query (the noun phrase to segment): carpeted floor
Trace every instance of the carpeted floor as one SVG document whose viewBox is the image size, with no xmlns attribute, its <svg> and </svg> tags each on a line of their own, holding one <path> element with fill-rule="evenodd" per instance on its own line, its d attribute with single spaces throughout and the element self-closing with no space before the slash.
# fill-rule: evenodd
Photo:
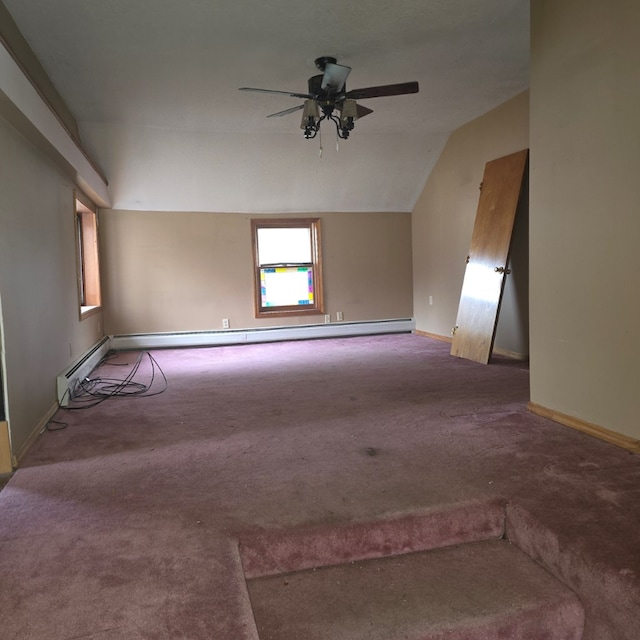
<svg viewBox="0 0 640 640">
<path fill-rule="evenodd" d="M 378 545 L 381 555 L 392 555 L 390 539 L 402 540 L 400 552 L 414 552 L 417 539 L 429 542 L 430 530 L 416 528 L 415 521 L 434 523 L 431 513 L 467 513 L 442 527 L 444 543 L 459 544 L 460 525 L 474 509 L 484 512 L 498 503 L 510 541 L 578 596 L 584 608 L 585 640 L 637 640 L 640 611 L 640 457 L 528 413 L 528 370 L 524 364 L 499 359 L 488 367 L 450 357 L 447 344 L 410 334 L 153 352 L 169 383 L 166 393 L 150 398 L 115 398 L 87 410 L 59 413 L 56 418 L 68 422 L 67 429 L 43 434 L 0 495 L 0 637 L 19 640 L 125 639 L 256 640 L 257 632 L 244 573 L 261 562 L 301 569 L 312 548 L 331 564 L 350 561 L 353 540 L 365 540 L 359 558 Z M 137 354 L 123 353 L 93 375 L 124 377 Z M 379 530 L 381 522 L 398 529 L 384 538 L 335 532 Z M 294 557 L 300 566 L 285 565 Z"/>
</svg>

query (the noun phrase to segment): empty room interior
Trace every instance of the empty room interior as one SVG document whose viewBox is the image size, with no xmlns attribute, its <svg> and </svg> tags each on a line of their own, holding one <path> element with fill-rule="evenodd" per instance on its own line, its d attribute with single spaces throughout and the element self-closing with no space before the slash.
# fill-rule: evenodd
<svg viewBox="0 0 640 640">
<path fill-rule="evenodd" d="M 302 3 L 291 0 L 0 0 L 0 637 L 12 640 L 491 640 L 637 640 L 640 634 L 640 251 L 639 2 L 585 0 L 420 0 Z"/>
</svg>

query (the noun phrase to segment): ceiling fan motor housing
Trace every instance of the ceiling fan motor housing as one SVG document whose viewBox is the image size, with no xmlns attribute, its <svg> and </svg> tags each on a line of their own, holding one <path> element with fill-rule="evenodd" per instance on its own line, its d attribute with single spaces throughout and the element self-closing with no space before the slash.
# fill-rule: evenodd
<svg viewBox="0 0 640 640">
<path fill-rule="evenodd" d="M 321 74 L 310 77 L 308 81 L 308 93 L 316 98 L 322 98 L 325 92 L 322 88 L 322 83 L 324 74 Z"/>
<path fill-rule="evenodd" d="M 334 57 L 328 56 L 322 56 L 315 59 L 315 64 L 317 68 L 324 72 L 327 63 L 336 64 L 338 60 Z"/>
</svg>

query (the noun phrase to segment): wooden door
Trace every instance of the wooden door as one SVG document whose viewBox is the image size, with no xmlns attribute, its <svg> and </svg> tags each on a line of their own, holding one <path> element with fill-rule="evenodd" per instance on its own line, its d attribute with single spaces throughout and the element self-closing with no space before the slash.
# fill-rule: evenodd
<svg viewBox="0 0 640 640">
<path fill-rule="evenodd" d="M 527 165 L 528 150 L 524 150 L 486 163 L 462 290 L 451 350 L 451 355 L 487 364 L 492 350 L 500 303 L 503 291 L 514 221 Z"/>
<path fill-rule="evenodd" d="M 4 403 L 3 376 L 3 370 L 5 365 L 4 354 L 4 345 L 2 335 L 2 319 L 0 316 L 0 474 L 5 474 L 13 471 L 8 423 L 6 421 L 6 415 Z M 0 315 L 2 312 L 1 303 L 0 305 Z"/>
</svg>

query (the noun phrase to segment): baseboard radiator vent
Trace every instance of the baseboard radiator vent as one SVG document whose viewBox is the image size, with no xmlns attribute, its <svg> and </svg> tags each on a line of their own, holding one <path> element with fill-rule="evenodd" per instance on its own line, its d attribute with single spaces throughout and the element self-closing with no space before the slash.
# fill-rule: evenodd
<svg viewBox="0 0 640 640">
<path fill-rule="evenodd" d="M 57 393 L 58 403 L 62 406 L 67 406 L 73 395 L 73 391 L 81 380 L 89 376 L 91 372 L 107 354 L 111 350 L 110 338 L 105 336 L 97 343 L 77 359 L 64 371 L 57 376 Z"/>
<path fill-rule="evenodd" d="M 266 342 L 322 338 L 359 336 L 392 333 L 411 333 L 415 328 L 415 320 L 411 318 L 394 319 L 360 322 L 348 322 L 280 327 L 271 327 L 235 330 L 159 333 L 116 335 L 111 336 L 111 348 L 115 351 L 162 348 L 197 347 L 232 345 Z"/>
</svg>

